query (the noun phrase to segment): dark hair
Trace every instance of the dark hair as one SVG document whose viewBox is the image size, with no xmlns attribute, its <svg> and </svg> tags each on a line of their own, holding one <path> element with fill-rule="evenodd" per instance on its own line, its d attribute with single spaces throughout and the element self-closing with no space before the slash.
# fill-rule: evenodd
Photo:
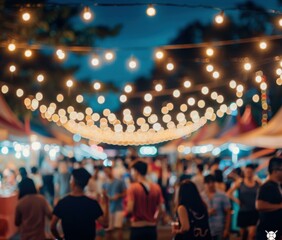
<svg viewBox="0 0 282 240">
<path fill-rule="evenodd" d="M 31 168 L 31 173 L 34 174 L 36 174 L 38 172 L 38 168 L 34 166 Z"/>
<path fill-rule="evenodd" d="M 197 169 L 201 172 L 203 172 L 204 168 L 204 165 L 202 164 L 197 164 Z"/>
<path fill-rule="evenodd" d="M 72 171 L 72 175 L 74 179 L 75 185 L 81 188 L 82 189 L 84 189 L 86 185 L 87 185 L 89 180 L 91 177 L 90 173 L 86 170 L 83 168 L 77 168 L 79 169 L 75 169 Z"/>
<path fill-rule="evenodd" d="M 274 157 L 270 159 L 268 169 L 269 173 L 272 174 L 274 170 L 277 170 L 278 168 L 282 168 L 282 158 L 278 157 Z"/>
<path fill-rule="evenodd" d="M 250 163 L 246 165 L 246 169 L 247 168 L 254 170 L 256 169 L 254 168 L 256 168 L 254 164 Z"/>
<path fill-rule="evenodd" d="M 214 174 L 215 182 L 222 183 L 223 181 L 223 174 L 221 170 L 217 169 L 218 170 L 215 170 Z"/>
<path fill-rule="evenodd" d="M 142 161 L 139 161 L 135 162 L 132 166 L 132 168 L 136 170 L 140 175 L 145 176 L 147 173 L 147 167 L 148 169 L 147 163 L 146 163 Z"/>
<path fill-rule="evenodd" d="M 19 174 L 21 175 L 22 179 L 27 177 L 28 174 L 27 173 L 26 169 L 24 167 L 20 167 L 19 170 Z"/>
<path fill-rule="evenodd" d="M 35 185 L 32 179 L 25 177 L 27 178 L 25 178 L 18 184 L 19 192 L 19 199 L 27 195 L 32 194 L 36 194 L 37 192 Z"/>
<path fill-rule="evenodd" d="M 204 177 L 204 183 L 216 182 L 215 181 L 215 177 L 212 175 L 210 174 Z"/>
<path fill-rule="evenodd" d="M 179 205 L 184 205 L 187 210 L 190 209 L 195 212 L 200 213 L 206 213 L 207 209 L 206 206 L 203 201 L 196 186 L 193 182 L 189 180 L 184 180 L 186 181 L 181 182 L 179 192 Z"/>
</svg>

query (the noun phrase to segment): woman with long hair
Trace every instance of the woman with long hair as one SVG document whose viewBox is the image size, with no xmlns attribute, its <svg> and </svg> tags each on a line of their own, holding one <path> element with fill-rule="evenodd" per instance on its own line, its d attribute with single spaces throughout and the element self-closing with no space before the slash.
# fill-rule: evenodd
<svg viewBox="0 0 282 240">
<path fill-rule="evenodd" d="M 201 239 L 210 240 L 211 238 L 208 220 L 208 215 L 207 208 L 201 197 L 197 188 L 195 184 L 189 180 L 184 180 L 186 181 L 181 182 L 179 192 L 179 201 L 177 209 L 177 214 L 179 221 L 179 228 L 172 230 L 175 235 L 175 240 L 182 240 L 187 239 L 191 240 L 196 239 Z"/>
<path fill-rule="evenodd" d="M 38 194 L 34 183 L 31 178 L 24 178 L 19 184 L 19 201 L 16 210 L 15 225 L 19 227 L 20 237 L 21 240 L 45 240 L 45 217 L 51 218 L 52 212 L 50 207 L 44 197 Z"/>
</svg>

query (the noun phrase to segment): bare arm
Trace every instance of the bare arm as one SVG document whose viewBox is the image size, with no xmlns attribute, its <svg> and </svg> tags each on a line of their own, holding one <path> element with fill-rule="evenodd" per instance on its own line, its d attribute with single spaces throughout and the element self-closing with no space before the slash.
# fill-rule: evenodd
<svg viewBox="0 0 282 240">
<path fill-rule="evenodd" d="M 100 200 L 100 205 L 102 209 L 103 213 L 103 215 L 98 218 L 97 221 L 105 228 L 107 228 L 109 223 L 109 208 L 108 199 L 105 195 L 101 201 Z"/>
<path fill-rule="evenodd" d="M 182 233 L 188 231 L 189 231 L 190 227 L 190 223 L 188 214 L 186 208 L 182 205 L 180 205 L 177 210 L 178 215 L 181 227 L 179 228 L 181 229 L 175 230 L 174 234 L 175 233 Z"/>
<path fill-rule="evenodd" d="M 56 239 L 63 239 L 60 235 L 57 228 L 57 224 L 59 220 L 59 218 L 55 215 L 53 215 L 51 222 L 51 231 L 53 235 Z"/>
<path fill-rule="evenodd" d="M 282 209 L 282 204 L 274 204 L 261 200 L 256 200 L 256 208 L 258 211 L 267 212 L 274 211 Z"/>
<path fill-rule="evenodd" d="M 233 193 L 240 187 L 241 181 L 241 180 L 237 181 L 236 181 L 232 187 L 228 190 L 227 195 L 230 199 L 239 205 L 240 205 L 240 202 L 238 198 L 234 197 Z"/>
</svg>

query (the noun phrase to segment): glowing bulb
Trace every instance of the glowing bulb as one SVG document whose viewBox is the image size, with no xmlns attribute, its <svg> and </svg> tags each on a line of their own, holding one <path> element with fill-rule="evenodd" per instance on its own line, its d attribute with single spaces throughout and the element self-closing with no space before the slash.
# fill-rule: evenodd
<svg viewBox="0 0 282 240">
<path fill-rule="evenodd" d="M 129 85 L 127 85 L 124 87 L 124 91 L 127 93 L 131 93 L 133 89 L 131 85 L 127 84 Z"/>
<path fill-rule="evenodd" d="M 156 15 L 156 11 L 154 7 L 151 5 L 149 5 L 146 11 L 146 14 L 151 17 Z"/>
<path fill-rule="evenodd" d="M 37 81 L 39 82 L 43 82 L 44 80 L 44 75 L 40 74 L 37 76 Z"/>
<path fill-rule="evenodd" d="M 278 23 L 280 24 L 278 25 L 282 27 L 282 18 L 280 18 Z"/>
<path fill-rule="evenodd" d="M 188 106 L 185 104 L 181 104 L 180 109 L 182 112 L 186 112 L 188 110 Z"/>
<path fill-rule="evenodd" d="M 16 47 L 16 46 L 14 43 L 10 43 L 8 46 L 8 50 L 11 51 L 15 51 Z"/>
<path fill-rule="evenodd" d="M 128 64 L 128 67 L 133 70 L 134 69 L 136 69 L 137 65 L 137 61 L 133 58 L 132 60 L 131 58 Z"/>
<path fill-rule="evenodd" d="M 231 80 L 229 83 L 230 88 L 235 89 L 237 85 L 236 81 L 235 80 Z"/>
<path fill-rule="evenodd" d="M 162 51 L 158 50 L 155 54 L 155 57 L 158 59 L 162 59 L 164 57 L 164 53 Z"/>
<path fill-rule="evenodd" d="M 278 68 L 276 69 L 276 73 L 279 77 L 282 73 L 282 69 L 281 68 Z"/>
<path fill-rule="evenodd" d="M 114 58 L 114 53 L 110 51 L 109 51 L 105 53 L 105 59 L 108 61 L 112 61 Z"/>
<path fill-rule="evenodd" d="M 97 90 L 101 89 L 101 83 L 97 82 L 96 81 L 93 85 L 93 87 L 96 91 Z"/>
<path fill-rule="evenodd" d="M 29 21 L 31 17 L 30 13 L 26 12 L 22 14 L 22 18 L 25 22 Z"/>
<path fill-rule="evenodd" d="M 8 93 L 9 89 L 7 85 L 3 85 L 1 88 L 1 92 L 4 94 Z"/>
<path fill-rule="evenodd" d="M 161 84 L 157 84 L 155 87 L 155 89 L 158 93 L 159 92 L 163 90 L 163 86 Z"/>
<path fill-rule="evenodd" d="M 243 92 L 244 88 L 243 85 L 239 84 L 236 89 L 238 92 Z"/>
<path fill-rule="evenodd" d="M 152 111 L 152 108 L 149 106 L 145 106 L 147 107 L 144 107 L 143 111 L 144 115 L 150 115 Z"/>
<path fill-rule="evenodd" d="M 149 93 L 148 93 L 144 95 L 144 100 L 148 102 L 150 102 L 152 99 L 153 98 L 151 94 Z"/>
<path fill-rule="evenodd" d="M 24 51 L 26 52 L 24 53 L 25 57 L 30 58 L 32 55 L 32 51 L 28 49 Z"/>
<path fill-rule="evenodd" d="M 83 15 L 82 15 L 84 20 L 86 21 L 90 21 L 92 19 L 93 15 L 89 7 L 85 7 L 83 11 Z"/>
<path fill-rule="evenodd" d="M 172 71 L 174 68 L 174 64 L 172 63 L 168 63 L 166 66 L 166 67 L 168 71 Z"/>
<path fill-rule="evenodd" d="M 209 56 L 213 56 L 214 52 L 214 51 L 212 48 L 208 48 L 206 51 L 206 55 Z"/>
<path fill-rule="evenodd" d="M 24 91 L 21 89 L 17 89 L 16 93 L 17 97 L 22 97 L 24 95 Z"/>
<path fill-rule="evenodd" d="M 68 81 L 67 79 L 66 86 L 70 88 L 73 86 L 73 80 L 69 79 Z"/>
<path fill-rule="evenodd" d="M 93 57 L 91 61 L 91 64 L 95 67 L 99 66 L 100 62 L 99 58 L 97 57 Z"/>
<path fill-rule="evenodd" d="M 36 92 L 35 98 L 39 101 L 41 101 L 43 98 L 43 94 L 39 92 L 37 94 Z"/>
<path fill-rule="evenodd" d="M 125 95 L 121 95 L 120 98 L 120 102 L 125 103 L 127 100 L 127 96 Z"/>
<path fill-rule="evenodd" d="M 267 43 L 263 41 L 264 42 L 260 42 L 259 45 L 260 49 L 265 50 L 267 47 Z"/>
<path fill-rule="evenodd" d="M 222 24 L 224 21 L 224 13 L 222 12 L 218 14 L 215 16 L 215 22 L 218 24 Z"/>
<path fill-rule="evenodd" d="M 12 73 L 16 71 L 16 67 L 13 65 L 11 65 L 9 69 L 11 71 L 9 72 L 13 72 Z"/>
<path fill-rule="evenodd" d="M 250 63 L 245 63 L 244 65 L 244 69 L 247 71 L 251 70 L 251 66 L 252 67 Z"/>
<path fill-rule="evenodd" d="M 220 75 L 218 71 L 214 71 L 212 75 L 214 77 L 212 78 L 218 79 Z"/>
<path fill-rule="evenodd" d="M 179 90 L 177 89 L 173 91 L 173 96 L 176 98 L 180 97 L 180 93 L 181 94 Z"/>
<path fill-rule="evenodd" d="M 78 95 L 76 98 L 76 100 L 78 103 L 82 103 L 84 99 L 82 95 Z"/>
<path fill-rule="evenodd" d="M 64 100 L 64 96 L 62 94 L 58 94 L 56 98 L 58 102 L 62 102 Z"/>
<path fill-rule="evenodd" d="M 209 72 L 212 72 L 214 69 L 213 65 L 210 64 L 206 66 L 206 70 Z"/>
<path fill-rule="evenodd" d="M 267 84 L 264 82 L 263 81 L 260 85 L 261 90 L 266 90 L 267 88 Z"/>
<path fill-rule="evenodd" d="M 66 54 L 65 53 L 62 49 L 58 49 L 56 52 L 56 54 L 59 60 L 61 60 L 65 59 Z"/>
<path fill-rule="evenodd" d="M 258 83 L 260 83 L 262 81 L 262 77 L 258 75 L 258 76 L 255 77 L 255 81 Z"/>
<path fill-rule="evenodd" d="M 204 94 L 205 95 L 209 93 L 209 91 L 208 87 L 204 86 L 204 88 L 203 86 L 201 90 L 202 94 Z"/>
<path fill-rule="evenodd" d="M 187 79 L 184 83 L 184 87 L 187 88 L 191 87 L 191 82 L 188 80 Z"/>
<path fill-rule="evenodd" d="M 103 96 L 99 96 L 97 100 L 99 104 L 103 104 L 105 101 L 105 97 Z"/>
<path fill-rule="evenodd" d="M 187 101 L 188 105 L 193 106 L 195 103 L 195 99 L 192 97 L 190 97 Z"/>
<path fill-rule="evenodd" d="M 257 103 L 258 101 L 259 103 L 259 96 L 260 95 L 256 94 L 255 95 L 254 94 L 252 98 L 253 102 Z"/>
</svg>

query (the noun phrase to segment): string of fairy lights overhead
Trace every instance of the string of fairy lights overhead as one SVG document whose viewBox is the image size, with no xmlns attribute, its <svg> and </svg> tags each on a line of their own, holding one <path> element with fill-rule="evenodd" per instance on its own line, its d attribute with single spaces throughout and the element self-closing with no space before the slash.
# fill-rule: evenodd
<svg viewBox="0 0 282 240">
<path fill-rule="evenodd" d="M 101 142 L 120 145 L 134 145 L 153 144 L 174 139 L 191 134 L 209 121 L 213 121 L 237 110 L 237 108 L 243 106 L 244 85 L 238 81 L 232 80 L 226 83 L 233 90 L 236 100 L 228 103 L 225 95 L 217 90 L 219 83 L 202 84 L 194 85 L 190 79 L 184 79 L 180 87 L 173 89 L 166 89 L 162 83 L 158 82 L 154 85 L 154 89 L 144 92 L 134 92 L 134 84 L 127 84 L 118 96 L 123 108 L 123 115 L 120 119 L 108 108 L 104 108 L 101 115 L 88 106 L 83 113 L 70 106 L 60 109 L 60 103 L 64 102 L 65 97 L 63 93 L 58 93 L 55 99 L 48 105 L 42 103 L 44 93 L 38 92 L 28 96 L 24 89 L 2 84 L 1 92 L 6 95 L 12 90 L 18 98 L 22 98 L 26 108 L 32 111 L 39 110 L 42 117 L 64 127 L 74 134 L 75 141 L 79 141 L 82 137 L 93 140 L 97 143 Z M 147 48 L 154 49 L 154 60 L 163 61 L 165 69 L 169 72 L 173 72 L 177 66 L 171 58 L 166 58 L 166 51 L 175 49 L 204 48 L 204 57 L 210 59 L 214 56 L 215 47 L 235 44 L 256 43 L 261 51 L 267 51 L 268 45 L 271 40 L 282 39 L 282 35 L 253 38 L 195 44 L 169 45 L 153 47 L 137 47 L 130 50 Z M 116 52 L 129 49 L 125 48 L 111 49 L 97 48 L 81 46 L 60 46 L 55 49 L 54 54 L 57 60 L 62 61 L 66 60 L 68 52 L 85 52 L 92 56 L 90 62 L 94 68 L 100 67 L 103 61 L 112 62 L 117 59 Z M 236 8 L 223 9 L 206 5 L 173 4 L 158 3 L 148 5 L 146 13 L 150 18 L 157 14 L 156 6 L 168 6 L 192 8 L 206 8 L 218 11 L 214 18 L 214 24 L 223 25 L 226 16 L 223 11 L 232 10 L 241 10 Z M 24 50 L 24 55 L 27 60 L 32 57 L 34 51 L 49 48 L 48 45 L 20 43 L 13 39 L 6 42 L 0 43 L 0 47 L 5 47 L 12 53 L 19 49 Z M 268 86 L 262 71 L 256 73 L 254 81 L 260 86 L 261 96 L 255 94 L 252 101 L 257 102 L 261 101 L 263 111 L 262 125 L 267 124 L 267 114 L 268 106 L 266 93 Z M 93 7 L 101 7 L 114 6 L 121 7 L 147 5 L 138 3 L 118 4 L 113 4 L 92 3 L 83 7 L 82 18 L 86 23 L 94 19 Z M 149 105 L 156 97 L 166 95 L 173 99 L 182 98 L 175 116 L 171 115 L 176 106 L 173 101 L 163 104 L 159 114 Z M 133 97 L 143 98 L 145 104 L 142 111 L 143 117 L 132 116 L 132 111 L 125 105 Z M 212 79 L 224 78 L 223 74 L 209 61 L 203 61 L 204 68 Z M 25 24 L 33 18 L 29 9 L 46 6 L 41 4 L 25 6 L 20 9 L 20 17 Z M 97 101 L 101 105 L 105 104 L 106 99 L 101 91 L 102 83 L 96 80 L 93 84 L 93 91 L 98 94 Z M 248 72 L 252 69 L 252 62 L 246 57 L 239 59 L 229 59 L 237 64 L 241 64 L 243 69 Z M 136 57 L 131 55 L 126 63 L 129 70 L 134 71 L 140 66 L 140 62 Z M 282 61 L 278 58 L 274 58 L 272 62 L 279 62 L 280 66 L 276 70 L 277 77 L 276 85 L 282 85 Z M 76 84 L 76 80 L 66 78 L 65 83 L 69 93 Z M 191 87 L 198 92 L 197 97 L 184 97 Z M 46 76 L 40 72 L 35 79 L 40 83 L 46 82 Z M 76 103 L 84 103 L 83 92 L 75 97 Z M 16 64 L 10 64 L 9 71 L 14 75 L 18 70 Z M 267 12 L 278 15 L 280 12 L 269 8 Z M 210 100 L 216 102 L 218 106 L 214 107 L 208 105 Z M 282 27 L 282 17 L 277 23 Z"/>
</svg>

